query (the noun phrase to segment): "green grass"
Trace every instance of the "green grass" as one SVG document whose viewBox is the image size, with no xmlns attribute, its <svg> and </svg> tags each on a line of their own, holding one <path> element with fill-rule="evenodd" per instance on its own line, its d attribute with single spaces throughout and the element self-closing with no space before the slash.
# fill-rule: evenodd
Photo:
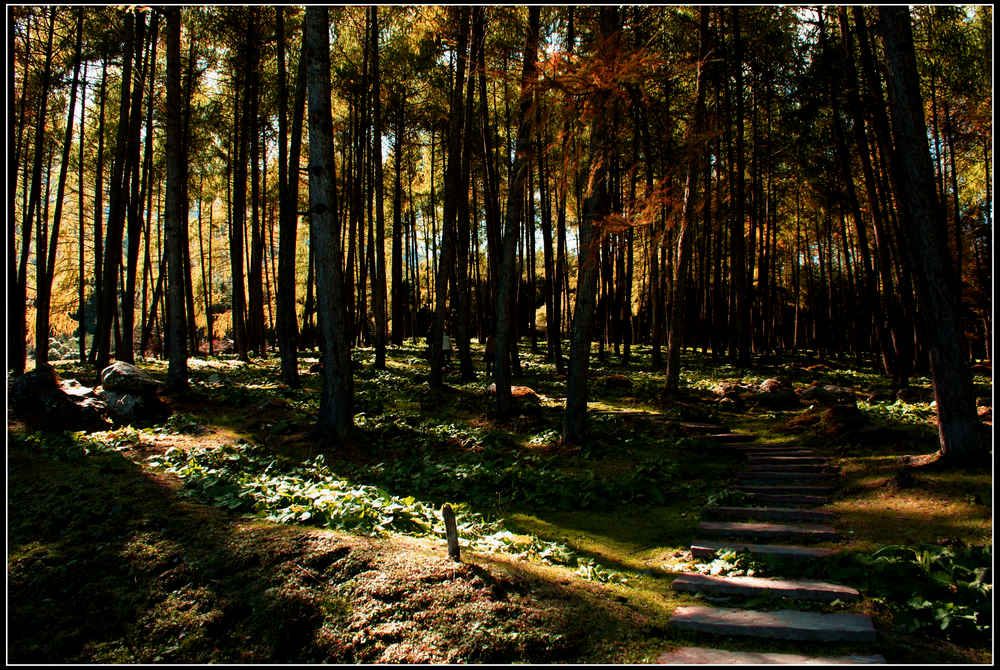
<svg viewBox="0 0 1000 670">
<path fill-rule="evenodd" d="M 706 502 L 723 494 L 742 461 L 736 450 L 714 449 L 677 427 L 677 421 L 720 423 L 730 430 L 756 433 L 767 444 L 807 445 L 836 460 L 846 484 L 831 506 L 849 540 L 839 545 L 861 557 L 889 544 L 931 544 L 950 537 L 975 545 L 990 544 L 992 516 L 990 474 L 982 469 L 919 472 L 905 488 L 892 483 L 904 456 L 931 453 L 936 446 L 928 403 L 879 400 L 889 383 L 865 367 L 804 357 L 757 361 L 745 370 L 691 351 L 683 353 L 682 393 L 663 399 L 663 371 L 650 371 L 650 348 L 634 347 L 628 365 L 612 353 L 592 358 L 589 439 L 575 448 L 559 444 L 565 383 L 552 365 L 522 346 L 523 374 L 514 383 L 531 387 L 541 399 L 498 421 L 481 367 L 476 381 L 462 384 L 453 363 L 441 392 L 429 390 L 422 343 L 389 348 L 388 370 L 373 370 L 371 349 L 355 350 L 355 431 L 350 445 L 321 451 L 309 431 L 316 415 L 320 375 L 306 372 L 316 356 L 302 355 L 303 389 L 283 387 L 276 356 L 241 364 L 231 357 L 191 360 L 191 392 L 168 399 L 176 412 L 168 423 L 82 435 L 49 435 L 9 426 L 10 659 L 22 662 L 643 662 L 684 644 L 817 654 L 883 653 L 890 662 L 984 662 L 990 652 L 976 635 L 956 641 L 932 630 L 910 631 L 896 620 L 900 611 L 873 591 L 854 609 L 874 614 L 881 639 L 870 648 L 709 638 L 670 630 L 668 620 L 676 606 L 706 602 L 668 588 L 677 571 L 694 569 L 686 553 Z M 806 409 L 779 410 L 719 402 L 713 390 L 724 382 L 750 389 L 775 376 L 797 389 L 816 382 L 854 388 L 867 423 L 863 430 L 828 435 L 822 426 L 793 428 Z M 445 501 L 457 507 L 463 527 L 465 565 L 447 564 L 436 509 Z M 61 376 L 94 385 L 94 372 L 71 363 L 56 366 Z M 140 365 L 164 379 L 165 363 L 149 360 Z M 781 575 L 791 567 L 766 563 L 760 569 Z M 748 603 L 759 608 L 788 606 L 780 601 Z"/>
</svg>

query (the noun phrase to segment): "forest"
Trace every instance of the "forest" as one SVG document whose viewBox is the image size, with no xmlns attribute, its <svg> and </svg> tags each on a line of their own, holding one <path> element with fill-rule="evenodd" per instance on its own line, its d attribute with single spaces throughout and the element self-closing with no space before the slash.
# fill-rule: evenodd
<svg viewBox="0 0 1000 670">
<path fill-rule="evenodd" d="M 7 8 L 8 659 L 13 662 L 614 662 L 802 662 L 990 662 L 992 558 L 992 6 L 104 6 L 12 5 Z M 795 620 L 727 638 L 699 618 L 707 610 Z M 776 596 L 776 581 L 813 584 Z M 807 543 L 814 561 L 792 560 Z"/>
</svg>

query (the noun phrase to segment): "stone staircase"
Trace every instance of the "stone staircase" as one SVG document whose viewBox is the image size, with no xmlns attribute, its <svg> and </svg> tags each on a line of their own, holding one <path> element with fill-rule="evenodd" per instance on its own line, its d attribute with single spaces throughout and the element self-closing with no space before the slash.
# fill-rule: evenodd
<svg viewBox="0 0 1000 670">
<path fill-rule="evenodd" d="M 747 551 L 756 556 L 808 561 L 833 555 L 837 550 L 810 543 L 837 541 L 841 536 L 832 525 L 834 514 L 815 508 L 824 505 L 835 488 L 838 473 L 825 458 L 808 449 L 793 447 L 770 447 L 756 443 L 751 435 L 723 431 L 705 437 L 721 447 L 745 453 L 747 466 L 737 477 L 736 490 L 748 495 L 750 503 L 744 506 L 715 505 L 706 507 L 690 552 L 695 559 L 711 560 L 721 548 Z M 768 640 L 871 644 L 876 640 L 876 632 L 868 615 L 849 613 L 825 613 L 793 609 L 767 610 L 704 606 L 677 607 L 670 622 L 674 629 L 708 635 L 745 637 Z M 858 591 L 845 585 L 818 581 L 752 577 L 731 577 L 685 574 L 673 580 L 673 590 L 713 597 L 783 597 L 793 601 L 848 602 L 859 600 Z M 701 647 L 684 647 L 662 654 L 656 662 L 667 664 L 865 664 L 886 663 L 881 655 L 815 656 L 765 652 L 730 651 Z"/>
</svg>

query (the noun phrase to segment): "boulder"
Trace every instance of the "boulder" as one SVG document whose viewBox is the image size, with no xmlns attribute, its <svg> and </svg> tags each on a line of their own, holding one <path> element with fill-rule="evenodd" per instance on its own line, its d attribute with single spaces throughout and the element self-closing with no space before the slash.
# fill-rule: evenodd
<svg viewBox="0 0 1000 670">
<path fill-rule="evenodd" d="M 84 398 L 85 397 L 94 397 L 94 388 L 85 387 L 76 380 L 71 379 L 69 380 L 59 381 L 58 388 L 68 395 Z"/>
<path fill-rule="evenodd" d="M 929 402 L 934 400 L 934 393 L 933 389 L 925 389 L 913 387 L 906 387 L 898 390 L 896 394 L 896 398 L 901 401 L 909 403 L 922 402 Z"/>
<path fill-rule="evenodd" d="M 76 381 L 71 379 L 61 383 L 52 367 L 44 366 L 16 377 L 10 387 L 10 402 L 13 413 L 32 427 L 58 431 L 63 430 L 104 430 L 110 425 L 104 415 L 104 404 Z M 75 393 L 67 393 L 63 387 L 72 389 Z"/>
<path fill-rule="evenodd" d="M 867 416 L 855 405 L 840 404 L 830 407 L 822 411 L 819 426 L 823 433 L 831 437 L 857 432 L 867 424 Z"/>
<path fill-rule="evenodd" d="M 108 412 L 117 423 L 130 423 L 142 420 L 157 420 L 165 418 L 171 413 L 169 407 L 154 395 L 144 395 L 115 391 L 103 390 L 102 398 L 106 405 Z"/>
<path fill-rule="evenodd" d="M 116 361 L 102 370 L 100 377 L 104 390 L 143 396 L 151 396 L 158 392 L 162 385 L 154 378 L 135 366 L 121 361 Z"/>
<path fill-rule="evenodd" d="M 866 397 L 866 402 L 871 403 L 896 400 L 893 392 L 886 390 L 875 390 Z"/>
<path fill-rule="evenodd" d="M 813 407 L 797 415 L 787 422 L 785 426 L 786 430 L 794 432 L 806 430 L 811 430 L 828 437 L 836 437 L 848 434 L 859 434 L 868 424 L 867 416 L 858 408 L 855 403 L 835 405 L 823 408 Z"/>
<path fill-rule="evenodd" d="M 632 385 L 631 380 L 627 376 L 620 374 L 610 374 L 598 379 L 608 388 L 611 389 L 630 389 Z"/>
<path fill-rule="evenodd" d="M 779 379 L 773 378 L 764 381 L 759 385 L 757 393 L 753 394 L 751 398 L 757 406 L 773 409 L 789 409 L 797 407 L 799 404 L 798 397 L 792 389 Z"/>
<path fill-rule="evenodd" d="M 827 406 L 842 404 L 850 405 L 856 401 L 853 389 L 831 385 L 822 385 L 818 383 L 814 383 L 804 389 L 800 390 L 798 394 L 800 399 L 804 402 L 810 404 L 817 404 Z"/>
<path fill-rule="evenodd" d="M 759 393 L 775 393 L 783 390 L 787 390 L 788 386 L 783 382 L 775 377 L 764 381 L 759 385 L 758 390 Z"/>
<path fill-rule="evenodd" d="M 712 387 L 712 391 L 717 397 L 734 399 L 738 397 L 744 390 L 742 386 L 732 382 L 718 382 Z"/>
</svg>

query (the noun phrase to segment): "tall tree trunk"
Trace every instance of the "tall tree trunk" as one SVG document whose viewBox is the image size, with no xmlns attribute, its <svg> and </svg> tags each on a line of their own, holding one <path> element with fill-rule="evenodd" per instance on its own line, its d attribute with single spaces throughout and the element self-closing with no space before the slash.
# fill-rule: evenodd
<svg viewBox="0 0 1000 670">
<path fill-rule="evenodd" d="M 116 140 L 115 156 L 112 166 L 109 211 L 108 215 L 102 274 L 103 285 L 98 313 L 96 367 L 100 370 L 108 364 L 111 354 L 111 335 L 117 313 L 117 301 L 126 209 L 126 190 L 128 182 L 127 170 L 130 111 L 130 96 L 132 80 L 134 43 L 141 42 L 142 34 L 136 29 L 134 13 L 130 10 L 125 13 L 125 30 L 126 40 L 123 52 L 123 63 L 118 130 Z M 141 19 L 138 25 L 145 25 Z"/>
<path fill-rule="evenodd" d="M 518 227 L 523 209 L 525 187 L 530 167 L 530 145 L 531 141 L 530 108 L 537 77 L 537 52 L 540 27 L 540 7 L 530 6 L 519 99 L 519 124 L 513 176 L 509 187 L 502 242 L 502 258 L 500 268 L 496 307 L 495 354 L 496 358 L 494 373 L 498 416 L 506 416 L 512 410 L 510 357 L 512 322 L 511 314 L 515 285 L 515 249 L 518 236 Z"/>
<path fill-rule="evenodd" d="M 260 90 L 259 55 L 260 44 L 257 7 L 250 9 L 249 26 L 246 38 L 249 57 L 247 68 L 248 79 L 246 93 L 249 100 L 249 121 L 246 131 L 249 137 L 251 206 L 249 259 L 247 279 L 248 296 L 246 321 L 247 347 L 259 356 L 263 355 L 264 345 L 263 264 L 263 254 L 264 238 L 262 233 L 260 152 L 261 136 L 259 121 Z"/>
<path fill-rule="evenodd" d="M 244 41 L 240 57 L 243 62 L 242 70 L 237 76 L 236 95 L 238 103 L 234 101 L 234 110 L 240 108 L 236 115 L 235 144 L 234 151 L 236 158 L 233 170 L 232 203 L 232 215 L 229 222 L 232 287 L 232 331 L 239 360 L 248 361 L 247 303 L 244 287 L 244 231 L 246 215 L 246 192 L 249 131 L 250 122 L 249 83 L 250 56 L 247 52 L 251 47 Z"/>
<path fill-rule="evenodd" d="M 183 141 L 182 119 L 180 35 L 181 30 L 180 9 L 174 6 L 165 8 L 167 27 L 166 43 L 167 51 L 167 131 L 166 135 L 167 185 L 166 207 L 167 213 L 166 241 L 168 258 L 168 360 L 167 385 L 173 392 L 187 388 L 187 343 L 185 337 L 185 319 L 183 263 L 183 252 L 182 245 L 185 239 L 181 229 L 188 223 L 183 201 L 186 148 Z"/>
<path fill-rule="evenodd" d="M 127 170 L 131 176 L 129 184 L 130 195 L 127 210 L 127 240 L 126 277 L 122 296 L 120 321 L 123 335 L 121 351 L 116 351 L 116 359 L 134 363 L 135 286 L 139 263 L 139 250 L 142 234 L 142 213 L 143 193 L 140 188 L 140 164 L 139 153 L 142 116 L 142 97 L 146 73 L 150 70 L 150 82 L 155 79 L 156 40 L 158 15 L 154 13 L 151 23 L 149 45 L 147 49 L 146 62 L 139 71 L 138 81 L 133 88 L 130 121 Z M 152 134 L 151 115 L 152 95 L 147 112 L 147 138 Z M 143 46 L 141 42 L 136 45 L 136 64 L 141 63 Z M 151 140 L 147 139 L 146 145 L 147 153 L 151 146 Z"/>
<path fill-rule="evenodd" d="M 85 245 L 84 154 L 86 117 L 87 63 L 84 63 L 84 68 L 81 86 L 81 106 L 80 129 L 78 144 L 78 269 L 79 276 L 78 287 L 78 344 L 79 360 L 82 365 L 86 358 L 86 298 Z"/>
<path fill-rule="evenodd" d="M 396 120 L 394 134 L 394 162 L 393 223 L 391 249 L 391 269 L 392 273 L 391 298 L 392 343 L 398 346 L 404 343 L 406 300 L 403 284 L 403 257 L 402 180 L 401 176 L 403 157 L 404 111 L 405 95 L 400 94 L 396 103 Z M 432 129 L 431 136 L 431 191 L 432 207 L 434 207 L 434 134 Z"/>
<path fill-rule="evenodd" d="M 675 393 L 678 389 L 680 366 L 680 349 L 685 317 L 685 292 L 684 282 L 689 260 L 695 215 L 695 193 L 702 148 L 701 141 L 705 112 L 705 99 L 704 64 L 708 49 L 708 25 L 709 9 L 703 6 L 700 10 L 700 44 L 696 70 L 696 98 L 694 116 L 688 135 L 687 153 L 688 157 L 683 198 L 683 212 L 676 238 L 676 257 L 673 280 L 674 289 L 668 337 L 668 359 L 665 388 L 668 393 Z M 710 193 L 706 190 L 705 199 L 710 198 Z"/>
<path fill-rule="evenodd" d="M 374 176 L 375 188 L 375 215 L 376 219 L 375 260 L 375 278 L 373 296 L 373 309 L 375 313 L 375 368 L 380 369 L 386 368 L 386 338 L 387 334 L 386 303 L 385 233 L 384 188 L 382 153 L 381 148 L 382 142 L 381 81 L 380 72 L 378 7 L 371 6 L 372 38 L 373 121 L 375 172 Z"/>
<path fill-rule="evenodd" d="M 476 81 L 472 69 L 479 58 L 479 52 L 483 48 L 484 34 L 483 9 L 475 6 L 472 10 L 472 41 L 468 66 L 469 74 L 466 83 L 466 97 L 461 145 L 461 160 L 457 198 L 457 233 L 455 282 L 456 312 L 456 335 L 461 379 L 468 382 L 476 378 L 470 350 L 471 304 L 470 273 L 470 236 L 473 231 L 469 206 L 469 189 L 473 146 L 473 102 Z"/>
<path fill-rule="evenodd" d="M 74 66 L 66 125 L 59 172 L 54 215 L 47 254 L 44 248 L 45 242 L 40 235 L 37 240 L 38 252 L 36 258 L 36 301 L 35 356 L 36 366 L 48 365 L 49 337 L 49 324 L 52 282 L 54 278 L 56 254 L 62 215 L 63 199 L 70 158 L 70 152 L 81 58 L 83 16 L 84 8 L 77 7 L 76 38 L 73 58 Z M 83 281 L 82 273 L 79 281 Z"/>
<path fill-rule="evenodd" d="M 317 293 L 319 322 L 323 343 L 323 383 L 317 429 L 333 435 L 341 444 L 348 438 L 353 422 L 353 382 L 347 313 L 345 308 L 340 233 L 336 218 L 337 202 L 331 106 L 328 9 L 310 4 L 306 9 L 303 42 L 308 65 L 307 72 L 309 106 L 309 182 L 311 243 L 316 255 Z"/>
<path fill-rule="evenodd" d="M 549 165 L 549 158 L 546 151 L 546 134 L 540 131 L 538 139 L 538 147 L 537 158 L 540 200 L 544 274 L 544 293 L 546 313 L 546 328 L 547 358 L 558 366 L 561 355 L 559 343 L 559 326 L 558 322 L 555 289 L 556 285 L 553 249 L 551 206 L 548 169 Z"/>
<path fill-rule="evenodd" d="M 610 92 L 604 88 L 593 93 L 595 114 L 591 130 L 590 162 L 593 167 L 592 185 L 583 203 L 583 215 L 580 221 L 578 251 L 579 261 L 576 300 L 573 321 L 567 384 L 567 396 L 563 427 L 563 441 L 567 444 L 577 444 L 584 438 L 586 426 L 587 390 L 587 377 L 591 339 L 591 329 L 596 297 L 598 273 L 598 252 L 602 237 L 601 222 L 610 213 L 610 199 L 607 162 L 612 150 L 609 140 Z M 617 33 L 619 29 L 618 8 L 605 6 L 600 9 L 599 22 L 599 44 L 597 58 L 609 63 L 617 50 Z"/>
<path fill-rule="evenodd" d="M 436 278 L 436 300 L 431 337 L 431 357 L 430 386 L 437 389 L 443 386 L 443 370 L 444 364 L 443 341 L 445 322 L 449 307 L 454 307 L 455 295 L 449 302 L 448 288 L 456 275 L 458 202 L 461 195 L 461 139 L 463 127 L 463 93 L 469 35 L 470 8 L 449 10 L 457 35 L 456 58 L 456 70 L 450 105 L 448 127 L 448 149 L 445 178 L 444 218 L 442 224 L 442 248 L 438 274 Z"/>
<path fill-rule="evenodd" d="M 949 284 L 949 260 L 945 240 L 939 239 L 940 225 L 936 225 L 935 218 L 941 216 L 941 208 L 934 196 L 934 173 L 930 158 L 908 9 L 904 7 L 879 7 L 884 42 L 893 134 L 897 154 L 892 164 L 898 200 L 910 225 L 909 248 L 917 273 L 917 293 L 926 325 L 925 334 L 929 341 L 936 400 L 941 454 L 945 460 L 958 463 L 980 458 L 986 453 L 980 439 L 971 376 L 961 345 L 962 334 L 958 326 L 958 313 Z"/>
<path fill-rule="evenodd" d="M 740 11 L 735 5 L 731 10 L 735 54 L 734 59 L 737 134 L 736 141 L 736 192 L 735 213 L 731 235 L 732 275 L 732 293 L 734 309 L 732 326 L 737 363 L 742 366 L 750 365 L 750 311 L 751 295 L 746 270 L 745 225 L 745 188 L 743 96 L 743 46 L 739 19 Z"/>
<path fill-rule="evenodd" d="M 94 316 L 99 320 L 100 307 L 103 303 L 102 295 L 103 291 L 103 224 L 104 212 L 103 197 L 105 112 L 108 55 L 106 51 L 102 59 L 102 73 L 99 91 L 100 102 L 99 107 L 98 134 L 98 142 L 95 171 L 94 206 L 94 286 L 95 304 L 98 314 Z M 95 324 L 95 333 L 89 356 L 89 362 L 96 362 L 99 336 Z"/>
<path fill-rule="evenodd" d="M 37 108 L 34 138 L 34 154 L 30 194 L 22 225 L 21 245 L 15 284 L 8 286 L 8 313 L 13 319 L 13 327 L 8 327 L 8 359 L 15 374 L 21 374 L 25 371 L 26 343 L 27 270 L 33 222 L 36 212 L 40 209 L 42 164 L 44 159 L 44 141 L 51 73 L 52 52 L 56 7 L 51 7 L 40 96 Z M 9 240 L 9 249 L 14 250 L 13 240 Z"/>
<path fill-rule="evenodd" d="M 198 213 L 197 217 L 199 253 L 202 287 L 202 297 L 204 306 L 206 322 L 205 334 L 208 342 L 208 352 L 212 353 L 212 330 L 211 297 L 211 287 L 206 269 L 206 256 L 204 248 L 204 241 L 202 223 L 202 207 L 204 199 L 204 173 L 199 176 L 198 199 Z M 210 222 L 209 247 L 209 253 L 211 249 L 211 224 Z"/>
<path fill-rule="evenodd" d="M 299 168 L 306 87 L 306 61 L 303 47 L 300 52 L 292 110 L 291 143 L 286 156 L 279 156 L 279 167 L 284 176 L 279 175 L 279 251 L 277 287 L 277 327 L 283 380 L 290 388 L 298 388 L 300 384 L 297 366 L 297 354 L 298 338 L 295 299 L 296 292 L 295 269 L 295 257 L 298 221 L 298 200 Z M 279 14 L 282 24 L 279 66 L 284 70 L 283 8 L 279 8 Z M 286 78 L 279 74 L 279 86 L 285 88 L 280 106 L 284 110 L 287 88 Z M 287 135 L 283 129 L 279 129 L 280 136 L 279 151 L 284 149 Z M 279 117 L 279 123 L 288 124 Z"/>
</svg>

